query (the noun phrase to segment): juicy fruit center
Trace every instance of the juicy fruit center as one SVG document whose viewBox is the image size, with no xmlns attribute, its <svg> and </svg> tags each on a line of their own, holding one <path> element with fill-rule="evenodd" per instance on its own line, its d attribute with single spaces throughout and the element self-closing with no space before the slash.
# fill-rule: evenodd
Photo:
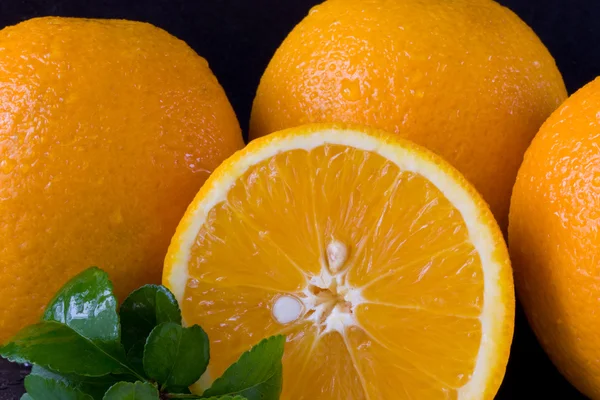
<svg viewBox="0 0 600 400">
<path fill-rule="evenodd" d="M 278 146 L 265 149 L 266 154 L 245 160 L 254 164 L 243 172 L 233 165 L 230 170 L 235 174 L 213 193 L 209 191 L 197 208 L 199 217 L 185 239 L 191 246 L 189 257 L 180 261 L 187 264 L 187 281 L 181 296 L 186 323 L 200 322 L 210 336 L 213 353 L 205 388 L 259 338 L 282 334 L 286 336 L 282 398 L 316 399 L 383 399 L 401 397 L 418 399 L 473 397 L 482 379 L 476 368 L 484 334 L 481 320 L 484 294 L 483 263 L 464 216 L 471 218 L 476 229 L 480 226 L 471 207 L 455 207 L 467 203 L 460 192 L 425 162 L 421 168 L 446 190 L 439 189 L 428 176 L 418 173 L 422 163 L 399 148 L 386 148 L 381 142 L 364 144 L 399 159 L 393 162 L 375 152 L 358 149 L 345 144 L 318 144 L 325 139 L 320 136 L 305 142 L 299 138 L 289 139 L 293 150 L 286 151 Z M 463 389 L 474 377 L 476 384 Z"/>
<path fill-rule="evenodd" d="M 342 334 L 347 327 L 358 325 L 354 313 L 355 307 L 362 302 L 360 290 L 349 285 L 346 278 L 348 251 L 347 246 L 334 238 L 326 247 L 326 256 L 327 261 L 323 264 L 319 275 L 310 277 L 306 286 L 301 293 L 294 295 L 283 295 L 274 299 L 272 310 L 273 317 L 278 323 L 283 324 L 294 322 L 301 318 L 306 322 L 312 323 L 320 334 L 326 334 L 333 331 L 337 331 Z"/>
</svg>

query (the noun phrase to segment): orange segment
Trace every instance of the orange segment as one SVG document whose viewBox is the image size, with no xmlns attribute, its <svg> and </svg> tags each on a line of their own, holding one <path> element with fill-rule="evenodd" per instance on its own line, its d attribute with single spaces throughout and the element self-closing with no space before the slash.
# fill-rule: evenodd
<svg viewBox="0 0 600 400">
<path fill-rule="evenodd" d="M 484 287 L 481 262 L 475 249 L 470 243 L 463 242 L 443 249 L 434 251 L 427 256 L 416 255 L 414 260 L 390 266 L 363 287 L 363 297 L 373 301 L 401 306 L 411 306 L 449 315 L 478 317 L 481 313 L 483 303 Z"/>
<path fill-rule="evenodd" d="M 463 177 L 439 158 L 413 144 L 377 131 L 333 125 L 312 125 L 281 132 L 253 142 L 218 168 L 190 206 L 174 238 L 165 264 L 164 281 L 180 301 L 185 322 L 202 324 L 211 339 L 213 357 L 207 374 L 193 390 L 202 391 L 232 362 L 261 338 L 280 333 L 287 335 L 282 399 L 442 399 L 493 398 L 502 378 L 511 341 L 514 307 L 511 270 L 502 236 L 487 207 Z"/>
<path fill-rule="evenodd" d="M 307 156 L 312 162 L 314 178 L 314 187 L 308 194 L 315 198 L 315 205 L 316 223 L 319 230 L 320 241 L 324 243 L 334 238 L 350 245 L 349 249 L 351 253 L 361 246 L 371 230 L 375 226 L 387 199 L 382 194 L 392 187 L 399 172 L 399 168 L 374 152 L 367 152 L 346 146 L 325 144 L 312 150 Z"/>
<path fill-rule="evenodd" d="M 416 369 L 436 379 L 443 388 L 450 390 L 461 386 L 468 382 L 475 367 L 476 360 L 473 356 L 477 354 L 481 340 L 481 324 L 478 318 L 463 318 L 458 316 L 437 314 L 419 308 L 403 307 L 387 304 L 368 304 L 360 304 L 355 310 L 360 326 L 372 340 L 388 351 L 388 355 L 393 354 Z"/>
<path fill-rule="evenodd" d="M 301 400 L 324 399 L 344 399 L 363 400 L 367 398 L 363 388 L 362 378 L 354 367 L 352 358 L 346 347 L 344 336 L 337 332 L 333 332 L 322 336 L 315 342 L 312 350 L 308 355 L 306 366 L 298 374 L 289 366 L 285 365 L 289 371 L 284 379 L 287 391 L 281 398 L 292 398 Z M 320 368 L 314 366 L 325 366 Z M 286 379 L 291 383 L 287 384 Z"/>
<path fill-rule="evenodd" d="M 312 175 L 305 172 L 312 168 L 304 150 L 296 150 L 277 155 L 250 169 L 236 182 L 227 195 L 227 201 L 231 208 L 236 211 L 238 216 L 259 229 L 259 234 L 263 240 L 282 250 L 292 263 L 303 264 L 310 272 L 318 273 L 320 252 L 318 241 L 310 240 L 315 237 L 316 227 L 314 223 L 314 203 L 312 197 L 294 196 L 295 192 L 308 193 L 314 187 Z M 302 229 L 296 230 L 289 227 L 302 223 Z M 230 231 L 235 234 L 235 230 Z"/>
<path fill-rule="evenodd" d="M 258 288 L 238 286 L 235 289 L 208 284 L 191 279 L 186 290 L 186 297 L 180 305 L 187 315 L 192 315 L 202 320 L 202 326 L 211 339 L 211 354 L 218 354 L 220 357 L 213 357 L 210 367 L 210 375 L 214 378 L 220 376 L 230 364 L 236 361 L 240 354 L 248 349 L 262 338 L 281 333 L 288 335 L 295 334 L 298 342 L 305 340 L 304 336 L 310 335 L 308 324 L 297 324 L 285 326 L 279 325 L 271 316 L 270 306 L 279 293 Z M 304 332 L 303 336 L 299 336 L 298 332 Z"/>
<path fill-rule="evenodd" d="M 442 385 L 433 377 L 398 356 L 390 356 L 393 352 L 370 337 L 363 329 L 352 327 L 347 332 L 349 346 L 352 350 L 361 375 L 365 383 L 365 391 L 371 399 L 457 399 L 457 391 Z"/>
<path fill-rule="evenodd" d="M 303 274 L 276 244 L 266 235 L 262 233 L 262 229 L 235 212 L 227 204 L 220 204 L 211 210 L 206 223 L 200 231 L 193 247 L 190 274 L 195 279 L 206 282 L 217 283 L 221 285 L 236 285 L 242 283 L 246 286 L 254 286 L 289 291 L 300 290 L 304 279 Z M 247 265 L 260 265 L 261 269 L 249 269 Z"/>
</svg>

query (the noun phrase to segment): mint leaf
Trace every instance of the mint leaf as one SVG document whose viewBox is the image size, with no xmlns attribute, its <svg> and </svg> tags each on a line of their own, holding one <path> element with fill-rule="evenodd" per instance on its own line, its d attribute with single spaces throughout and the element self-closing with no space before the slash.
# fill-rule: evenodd
<svg viewBox="0 0 600 400">
<path fill-rule="evenodd" d="M 100 376 L 112 373 L 126 373 L 140 377 L 137 373 L 125 364 L 125 352 L 120 343 L 120 327 L 116 301 L 111 283 L 106 273 L 95 267 L 86 270 L 73 278 L 62 287 L 46 308 L 42 322 L 27 327 L 22 330 L 4 346 L 0 346 L 0 355 L 17 362 L 30 362 L 62 374 L 75 374 L 87 376 Z"/>
<path fill-rule="evenodd" d="M 30 397 L 36 400 L 94 400 L 91 396 L 82 392 L 78 389 L 68 385 L 63 382 L 44 377 L 37 375 L 30 375 L 25 378 L 25 387 Z"/>
<path fill-rule="evenodd" d="M 160 400 L 158 391 L 155 386 L 148 383 L 138 382 L 133 383 L 127 382 L 120 382 L 111 387 L 106 393 L 102 400 Z"/>
<path fill-rule="evenodd" d="M 113 293 L 113 287 L 107 273 L 93 266 L 73 278 L 63 286 L 47 306 L 42 320 L 59 322 L 68 326 L 85 338 L 95 343 L 96 346 L 107 352 L 124 357 L 124 352 L 120 344 L 120 330 L 119 317 L 117 313 L 117 300 Z"/>
<path fill-rule="evenodd" d="M 124 380 L 122 376 L 108 375 L 97 377 L 89 377 L 72 374 L 59 374 L 43 368 L 37 365 L 34 365 L 31 371 L 31 375 L 37 375 L 46 378 L 63 382 L 67 385 L 78 389 L 90 395 L 96 400 L 102 400 L 105 393 L 111 386 L 120 381 Z"/>
<path fill-rule="evenodd" d="M 144 374 L 143 359 L 143 355 L 144 351 L 145 341 L 138 341 L 134 346 L 130 348 L 127 354 L 127 360 L 129 365 L 138 372 L 143 375 Z"/>
<path fill-rule="evenodd" d="M 263 340 L 248 351 L 242 354 L 239 360 L 228 368 L 221 377 L 217 379 L 209 389 L 204 392 L 203 397 L 230 395 L 240 395 L 249 400 L 278 400 L 281 393 L 282 379 L 282 360 L 285 342 L 285 336 L 278 335 Z"/>
<path fill-rule="evenodd" d="M 186 388 L 193 383 L 198 380 L 207 367 L 209 360 L 209 342 L 208 337 L 201 327 L 194 325 L 188 328 L 184 328 L 176 323 L 168 322 L 159 325 L 153 329 L 148 338 L 145 347 L 143 361 L 144 369 L 148 377 L 157 381 L 165 389 L 175 392 Z"/>
<path fill-rule="evenodd" d="M 94 342 L 84 337 L 69 327 L 60 323 L 52 321 L 43 321 L 20 330 L 6 345 L 0 347 L 0 356 L 15 362 L 36 364 L 59 373 L 73 373 L 88 376 L 100 376 L 112 373 L 122 373 L 128 370 L 127 366 L 114 356 L 108 353 Z"/>
<path fill-rule="evenodd" d="M 132 347 L 140 342 L 143 347 L 148 336 L 154 327 L 165 322 L 173 322 L 181 325 L 181 312 L 175 298 L 171 292 L 163 286 L 157 285 L 146 285 L 131 293 L 125 300 L 120 308 L 120 313 L 122 328 L 122 342 L 128 353 Z"/>
</svg>

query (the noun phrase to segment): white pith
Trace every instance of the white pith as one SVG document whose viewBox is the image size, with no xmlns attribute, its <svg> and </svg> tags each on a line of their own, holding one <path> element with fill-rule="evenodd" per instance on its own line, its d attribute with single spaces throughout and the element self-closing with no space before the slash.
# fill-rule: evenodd
<svg viewBox="0 0 600 400">
<path fill-rule="evenodd" d="M 298 317 L 314 324 L 320 336 L 335 331 L 345 336 L 346 327 L 359 325 L 355 317 L 355 308 L 362 303 L 361 289 L 352 287 L 347 283 L 345 265 L 348 255 L 347 246 L 334 238 L 326 247 L 326 262 L 322 263 L 319 275 L 311 276 L 301 294 L 296 298 L 302 303 L 304 313 Z M 321 293 L 314 293 L 315 289 Z"/>
<path fill-rule="evenodd" d="M 295 298 L 303 305 L 303 313 L 297 319 L 302 318 L 306 321 L 312 322 L 320 335 L 335 331 L 345 335 L 345 329 L 350 326 L 359 326 L 354 315 L 355 309 L 362 301 L 359 288 L 354 288 L 347 283 L 345 266 L 348 256 L 348 246 L 334 238 L 326 247 L 326 262 L 322 262 L 320 274 L 309 277 L 307 284 L 300 295 Z M 317 289 L 320 293 L 314 293 Z"/>
<path fill-rule="evenodd" d="M 182 302 L 189 277 L 187 268 L 193 243 L 209 212 L 217 204 L 225 200 L 230 189 L 239 178 L 251 167 L 282 152 L 300 149 L 308 151 L 326 144 L 343 145 L 377 153 L 395 164 L 402 170 L 419 174 L 436 186 L 461 214 L 469 232 L 469 239 L 479 254 L 483 268 L 484 292 L 482 312 L 480 317 L 482 333 L 480 349 L 477 358 L 476 365 L 470 380 L 458 390 L 458 399 L 479 399 L 489 379 L 490 367 L 498 362 L 495 339 L 499 338 L 507 311 L 502 303 L 495 300 L 503 296 L 499 284 L 501 267 L 492 256 L 496 247 L 492 233 L 482 218 L 479 207 L 461 184 L 450 177 L 436 164 L 395 143 L 389 143 L 353 130 L 332 129 L 319 131 L 303 135 L 285 137 L 262 146 L 259 151 L 248 153 L 230 166 L 227 175 L 220 176 L 217 182 L 206 182 L 212 185 L 201 201 L 193 201 L 194 207 L 189 209 L 179 230 L 176 246 L 169 249 L 169 254 L 175 254 L 177 258 L 171 259 L 171 275 L 165 278 L 178 301 Z M 322 324 L 322 318 L 326 305 L 317 301 L 316 297 L 309 289 L 309 285 L 325 289 L 336 283 L 338 292 L 351 306 L 351 312 L 362 300 L 360 289 L 346 286 L 343 268 L 334 261 L 331 269 L 328 264 L 332 261 L 327 251 L 319 276 L 308 277 L 308 285 L 297 298 L 303 303 L 303 314 L 298 318 L 305 318 L 321 326 L 320 334 L 337 331 L 343 334 L 346 328 L 357 324 L 353 313 L 338 307 L 331 309 Z M 339 256 L 338 248 L 332 251 Z M 306 317 L 310 310 L 315 311 Z"/>
</svg>

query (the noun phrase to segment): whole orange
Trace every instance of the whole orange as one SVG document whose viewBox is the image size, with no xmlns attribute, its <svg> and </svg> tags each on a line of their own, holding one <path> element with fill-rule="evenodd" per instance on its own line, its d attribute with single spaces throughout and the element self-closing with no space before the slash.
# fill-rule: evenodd
<svg viewBox="0 0 600 400">
<path fill-rule="evenodd" d="M 0 244 L 0 342 L 6 340 L 20 328 L 37 320 L 47 302 L 66 280 L 92 264 L 109 272 L 120 298 L 142 283 L 160 282 L 163 261 L 171 237 L 189 202 L 212 170 L 224 159 L 243 146 L 239 125 L 224 92 L 204 60 L 183 42 L 149 24 L 128 21 L 44 18 L 34 19 L 0 31 Z"/>
<path fill-rule="evenodd" d="M 530 323 L 540 342 L 560 371 L 581 391 L 592 399 L 600 399 L 600 163 L 600 79 L 596 79 L 569 98 L 543 125 L 527 151 L 515 185 L 510 209 L 509 242 L 518 293 Z"/>
<path fill-rule="evenodd" d="M 511 190 L 525 150 L 542 123 L 566 97 L 564 83 L 552 57 L 533 31 L 511 11 L 490 0 L 330 0 L 317 7 L 291 32 L 274 55 L 261 80 L 253 106 L 249 135 L 254 138 L 285 128 L 311 122 L 348 122 L 373 126 L 397 133 L 431 149 L 446 158 L 472 182 L 490 205 L 501 226 L 506 229 Z"/>
</svg>

